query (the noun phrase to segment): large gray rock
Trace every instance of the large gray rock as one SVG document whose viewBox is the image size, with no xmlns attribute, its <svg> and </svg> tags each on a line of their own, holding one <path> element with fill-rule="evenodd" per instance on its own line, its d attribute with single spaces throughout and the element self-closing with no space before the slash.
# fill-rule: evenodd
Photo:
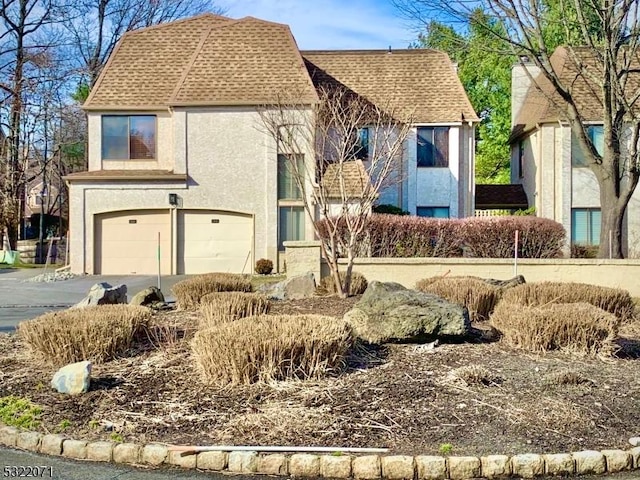
<svg viewBox="0 0 640 480">
<path fill-rule="evenodd" d="M 135 305 L 148 306 L 154 304 L 160 303 L 164 303 L 165 299 L 163 294 L 160 289 L 154 286 L 150 286 L 134 295 L 129 304 Z"/>
<path fill-rule="evenodd" d="M 92 363 L 88 361 L 84 361 L 67 365 L 63 367 L 55 373 L 51 383 L 52 388 L 56 389 L 60 393 L 70 394 L 73 395 L 87 392 L 89 388 L 90 384 Z"/>
<path fill-rule="evenodd" d="M 105 282 L 93 284 L 87 296 L 73 307 L 71 308 L 83 308 L 89 306 L 111 304 L 127 304 L 127 288 L 124 284 L 113 287 L 109 284 Z"/>
<path fill-rule="evenodd" d="M 268 298 L 274 300 L 291 300 L 307 298 L 314 296 L 316 289 L 316 284 L 313 272 L 307 272 L 306 274 L 292 277 L 278 283 L 271 285 L 264 285 L 258 290 Z"/>
<path fill-rule="evenodd" d="M 514 287 L 518 285 L 526 283 L 524 276 L 519 275 L 507 280 L 502 280 L 487 278 L 478 278 L 487 283 L 500 288 L 505 288 L 503 289 Z"/>
<path fill-rule="evenodd" d="M 407 289 L 400 284 L 372 281 L 359 302 L 344 317 L 352 326 L 359 337 L 371 343 L 428 341 L 440 337 L 465 337 L 471 329 L 468 311 L 465 307 L 450 302 L 435 295 Z"/>
</svg>

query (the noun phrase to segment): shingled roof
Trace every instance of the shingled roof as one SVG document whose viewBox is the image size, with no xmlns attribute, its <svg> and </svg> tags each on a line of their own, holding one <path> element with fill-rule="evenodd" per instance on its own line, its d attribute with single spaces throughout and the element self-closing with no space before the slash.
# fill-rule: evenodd
<svg viewBox="0 0 640 480">
<path fill-rule="evenodd" d="M 324 190 L 324 194 L 329 198 L 340 199 L 344 198 L 351 199 L 362 198 L 371 185 L 369 176 L 361 160 L 328 164 L 322 179 L 322 186 Z"/>
<path fill-rule="evenodd" d="M 528 209 L 528 200 L 522 184 L 477 184 L 475 188 L 475 205 L 476 209 Z"/>
<path fill-rule="evenodd" d="M 558 47 L 550 58 L 553 69 L 564 86 L 568 89 L 572 96 L 583 120 L 589 122 L 601 122 L 603 118 L 603 105 L 601 88 L 587 76 L 602 77 L 601 71 L 602 67 L 593 50 L 585 47 L 569 49 L 565 47 Z M 537 124 L 555 122 L 567 120 L 567 104 L 559 95 L 551 83 L 541 72 L 527 92 L 525 99 L 516 117 L 511 135 L 511 141 L 515 141 L 520 137 L 535 128 Z M 640 84 L 640 80 L 636 76 L 630 77 L 628 87 L 630 91 L 636 91 Z"/>
<path fill-rule="evenodd" d="M 288 26 L 248 17 L 237 20 L 209 14 L 126 33 L 111 56 L 84 106 L 88 110 L 120 110 L 165 108 L 172 105 L 253 105 L 267 103 L 276 99 L 283 89 L 297 94 L 299 102 L 310 103 L 317 101 L 317 95 Z"/>
<path fill-rule="evenodd" d="M 412 117 L 414 123 L 430 123 L 472 121 L 479 120 L 470 103 L 453 65 L 446 53 L 428 49 L 409 49 L 405 50 L 331 51 L 302 51 L 303 56 L 312 79 L 315 85 L 342 85 L 377 105 L 389 105 L 399 110 L 405 118 Z"/>
</svg>

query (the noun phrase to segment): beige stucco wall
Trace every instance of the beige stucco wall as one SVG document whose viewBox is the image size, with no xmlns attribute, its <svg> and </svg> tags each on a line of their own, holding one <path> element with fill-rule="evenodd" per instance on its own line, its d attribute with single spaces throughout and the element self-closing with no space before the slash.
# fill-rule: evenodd
<svg viewBox="0 0 640 480">
<path fill-rule="evenodd" d="M 477 276 L 485 278 L 508 279 L 516 274 L 512 259 L 447 259 L 443 258 L 375 259 L 356 259 L 354 270 L 363 274 L 368 280 L 389 281 L 397 282 L 409 288 L 413 288 L 418 280 L 436 275 L 461 276 Z M 640 275 L 640 261 L 630 260 L 590 260 L 570 259 L 536 260 L 531 259 L 518 261 L 517 274 L 523 275 L 528 282 L 551 281 L 584 283 L 626 289 L 634 296 L 640 296 L 640 283 L 632 281 Z"/>
</svg>

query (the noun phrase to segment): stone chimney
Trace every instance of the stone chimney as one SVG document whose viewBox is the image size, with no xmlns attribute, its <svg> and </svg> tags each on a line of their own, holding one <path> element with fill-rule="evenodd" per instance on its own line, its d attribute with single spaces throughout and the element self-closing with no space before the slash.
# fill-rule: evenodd
<svg viewBox="0 0 640 480">
<path fill-rule="evenodd" d="M 515 64 L 512 68 L 511 79 L 511 124 L 513 128 L 515 121 L 519 113 L 527 93 L 532 82 L 530 77 L 535 78 L 540 73 L 540 69 L 534 63 L 530 61 L 528 57 L 521 57 L 520 61 Z"/>
</svg>

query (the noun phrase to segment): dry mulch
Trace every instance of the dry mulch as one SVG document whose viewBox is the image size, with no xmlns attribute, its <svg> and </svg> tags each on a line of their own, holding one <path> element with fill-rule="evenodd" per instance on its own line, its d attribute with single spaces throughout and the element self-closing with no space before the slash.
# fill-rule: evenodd
<svg viewBox="0 0 640 480">
<path fill-rule="evenodd" d="M 454 454 L 473 454 L 574 451 L 583 449 L 626 448 L 630 437 L 639 435 L 638 406 L 640 399 L 640 360 L 628 354 L 639 351 L 640 327 L 632 326 L 623 342 L 627 356 L 606 360 L 555 353 L 535 355 L 512 350 L 499 342 L 443 344 L 431 350 L 413 344 L 391 345 L 376 349 L 359 349 L 346 372 L 335 378 L 221 389 L 201 386 L 186 342 L 198 322 L 197 312 L 167 312 L 155 315 L 155 326 L 128 357 L 94 367 L 91 391 L 73 398 L 53 392 L 48 385 L 55 369 L 30 356 L 16 336 L 0 335 L 0 396 L 13 395 L 24 397 L 43 407 L 40 431 L 57 432 L 70 421 L 63 434 L 89 440 L 120 438 L 133 442 L 158 441 L 179 444 L 295 445 L 389 447 L 394 454 L 437 454 L 441 445 L 450 443 Z M 272 313 L 313 313 L 342 316 L 358 299 L 319 298 L 275 303 Z"/>
</svg>

